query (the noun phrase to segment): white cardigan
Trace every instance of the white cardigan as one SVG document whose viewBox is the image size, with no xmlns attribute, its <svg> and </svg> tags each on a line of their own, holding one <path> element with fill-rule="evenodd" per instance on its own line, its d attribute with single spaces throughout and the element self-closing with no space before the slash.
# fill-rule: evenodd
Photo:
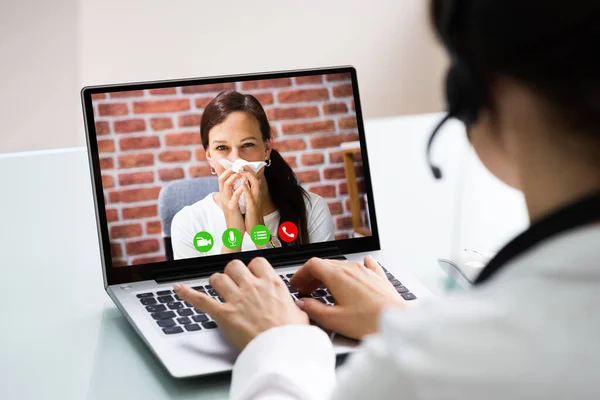
<svg viewBox="0 0 600 400">
<path fill-rule="evenodd" d="M 452 297 L 439 298 L 407 310 L 386 309 L 382 314 L 379 333 L 366 338 L 358 352 L 350 356 L 346 364 L 339 368 L 336 383 L 335 358 L 328 336 L 315 326 L 288 326 L 270 329 L 258 336 L 243 350 L 235 364 L 232 377 L 231 398 L 235 400 L 250 399 L 406 399 L 501 400 L 532 399 L 600 399 L 600 223 L 579 228 L 551 237 L 512 260 L 486 284 Z"/>
</svg>

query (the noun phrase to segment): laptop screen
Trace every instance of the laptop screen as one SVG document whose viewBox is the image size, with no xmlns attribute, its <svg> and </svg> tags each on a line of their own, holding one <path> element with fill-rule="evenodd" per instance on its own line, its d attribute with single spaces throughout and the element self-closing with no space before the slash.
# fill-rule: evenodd
<svg viewBox="0 0 600 400">
<path fill-rule="evenodd" d="M 250 251 L 293 248 L 319 243 L 342 241 L 371 236 L 371 220 L 363 167 L 364 141 L 360 111 L 357 116 L 356 83 L 351 68 L 347 72 L 299 73 L 295 76 L 250 78 L 246 77 L 215 83 L 164 82 L 132 87 L 106 86 L 103 91 L 94 89 L 90 95 L 93 120 L 87 120 L 90 149 L 97 153 L 104 213 L 109 242 L 112 268 L 184 259 L 197 259 Z"/>
</svg>

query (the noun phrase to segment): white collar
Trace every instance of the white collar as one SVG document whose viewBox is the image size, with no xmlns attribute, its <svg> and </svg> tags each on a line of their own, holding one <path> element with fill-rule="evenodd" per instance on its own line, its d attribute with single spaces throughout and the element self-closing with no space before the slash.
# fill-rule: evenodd
<svg viewBox="0 0 600 400">
<path fill-rule="evenodd" d="M 482 284 L 508 265 L 513 264 L 519 264 L 530 257 L 535 257 L 536 263 L 552 266 L 559 262 L 564 266 L 567 257 L 575 257 L 574 253 L 599 260 L 597 256 L 600 255 L 600 228 L 598 224 L 600 220 L 600 192 L 596 192 L 579 200 L 575 201 L 556 211 L 540 219 L 506 245 L 488 264 L 476 280 L 475 285 Z M 542 259 L 538 258 L 543 255 L 547 256 Z"/>
</svg>

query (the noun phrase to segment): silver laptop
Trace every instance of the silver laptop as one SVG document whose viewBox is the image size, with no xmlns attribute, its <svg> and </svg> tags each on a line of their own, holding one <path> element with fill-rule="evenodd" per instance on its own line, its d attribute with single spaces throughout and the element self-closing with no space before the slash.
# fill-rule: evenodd
<svg viewBox="0 0 600 400">
<path fill-rule="evenodd" d="M 237 355 L 211 317 L 178 298 L 172 291 L 173 282 L 183 282 L 214 297 L 216 301 L 224 301 L 208 282 L 210 274 L 223 270 L 228 261 L 237 258 L 247 263 L 256 256 L 266 257 L 289 287 L 292 298 L 298 298 L 298 291 L 289 284 L 290 277 L 310 256 L 361 261 L 365 255 L 380 248 L 356 71 L 351 66 L 304 70 L 94 86 L 81 90 L 105 288 L 112 300 L 172 376 L 180 378 L 230 371 Z M 201 124 L 214 115 L 224 98 L 236 98 L 251 102 L 268 125 L 269 132 L 262 130 L 262 139 L 278 154 L 277 169 L 286 170 L 304 201 L 307 217 L 303 222 L 287 210 L 288 220 L 277 219 L 246 232 L 233 234 L 230 229 L 209 230 L 225 220 L 213 194 L 219 191 L 215 163 L 219 157 L 233 163 L 243 158 L 247 145 L 219 146 L 220 156 L 201 136 Z M 413 305 L 429 293 L 417 282 L 387 272 L 388 277 L 403 297 Z M 358 345 L 356 341 L 330 333 L 337 355 L 350 352 Z M 288 194 L 273 184 L 268 187 L 283 209 L 289 209 Z M 335 306 L 335 300 L 324 286 L 311 293 L 323 303 Z M 273 173 L 263 164 L 265 180 L 273 179 Z M 321 204 L 321 210 L 315 218 L 311 204 Z M 225 247 L 235 249 L 235 253 L 221 254 Z M 229 156 L 235 146 L 234 160 Z"/>
</svg>

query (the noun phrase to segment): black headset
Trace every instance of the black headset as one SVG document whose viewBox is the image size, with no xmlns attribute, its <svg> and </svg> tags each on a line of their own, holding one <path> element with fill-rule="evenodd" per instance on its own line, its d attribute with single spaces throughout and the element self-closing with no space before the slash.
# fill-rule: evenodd
<svg viewBox="0 0 600 400">
<path fill-rule="evenodd" d="M 453 29 L 460 11 L 458 0 L 438 0 L 442 5 L 440 27 L 440 33 L 441 39 L 450 56 L 450 65 L 446 75 L 445 89 L 448 113 L 436 127 L 430 136 L 427 146 L 427 158 L 431 171 L 436 179 L 441 179 L 442 175 L 440 168 L 431 162 L 431 149 L 434 138 L 444 123 L 451 118 L 456 118 L 461 121 L 468 127 L 476 122 L 480 110 L 485 104 L 484 86 L 477 78 L 472 67 L 459 53 L 453 41 Z"/>
</svg>

